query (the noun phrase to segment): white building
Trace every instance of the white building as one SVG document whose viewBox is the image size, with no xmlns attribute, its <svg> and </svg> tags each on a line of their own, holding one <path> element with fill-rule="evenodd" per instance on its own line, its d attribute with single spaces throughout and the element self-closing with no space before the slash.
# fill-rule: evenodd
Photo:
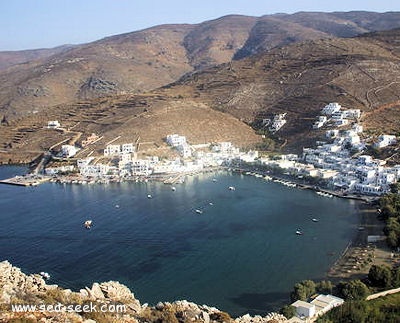
<svg viewBox="0 0 400 323">
<path fill-rule="evenodd" d="M 55 167 L 50 167 L 45 169 L 46 176 L 47 175 L 54 175 L 63 172 L 70 172 L 74 170 L 74 166 L 72 165 L 63 165 L 65 166 Z"/>
<path fill-rule="evenodd" d="M 192 156 L 192 151 L 190 145 L 186 144 L 178 145 L 176 148 L 179 152 L 182 157 L 184 158 L 188 158 Z"/>
<path fill-rule="evenodd" d="M 323 114 L 327 115 L 331 115 L 335 113 L 340 111 L 341 109 L 341 105 L 338 103 L 330 103 L 324 107 L 321 112 Z"/>
<path fill-rule="evenodd" d="M 186 138 L 185 136 L 181 136 L 177 134 L 171 134 L 173 135 L 168 135 L 166 138 L 167 143 L 172 146 L 175 147 L 186 144 L 187 143 Z"/>
<path fill-rule="evenodd" d="M 339 130 L 335 129 L 334 130 L 330 130 L 326 131 L 326 137 L 330 139 L 336 138 L 339 134 Z"/>
<path fill-rule="evenodd" d="M 122 144 L 121 147 L 121 153 L 124 154 L 130 154 L 134 152 L 135 151 L 135 147 L 134 147 L 133 143 L 125 143 L 127 144 Z"/>
<path fill-rule="evenodd" d="M 396 136 L 392 135 L 382 135 L 378 137 L 378 141 L 374 146 L 378 148 L 381 148 L 386 147 L 390 145 L 396 144 L 397 143 Z"/>
<path fill-rule="evenodd" d="M 133 176 L 147 176 L 151 174 L 152 172 L 152 170 L 150 168 L 150 161 L 148 160 L 136 159 L 138 160 L 133 160 L 131 164 L 131 172 Z"/>
<path fill-rule="evenodd" d="M 105 149 L 104 150 L 104 156 L 108 156 L 106 157 L 112 156 L 119 155 L 121 151 L 121 149 L 120 145 L 114 145 L 110 144 L 112 145 L 107 145 Z"/>
<path fill-rule="evenodd" d="M 77 152 L 79 149 L 76 147 L 72 145 L 62 145 L 61 149 L 61 153 L 63 157 L 69 158 L 74 156 Z"/>
<path fill-rule="evenodd" d="M 299 300 L 291 304 L 291 306 L 295 307 L 296 313 L 300 318 L 310 318 L 316 315 L 316 309 L 315 305 L 309 303 L 304 301 Z"/>
<path fill-rule="evenodd" d="M 345 118 L 350 119 L 359 119 L 361 117 L 361 113 L 360 109 L 348 109 L 350 110 L 345 110 L 343 111 L 344 115 Z"/>
<path fill-rule="evenodd" d="M 61 126 L 59 122 L 60 121 L 55 120 L 53 121 L 48 121 L 47 128 L 52 129 L 56 129 L 60 127 Z"/>
<path fill-rule="evenodd" d="M 282 113 L 284 114 L 279 114 L 275 115 L 272 121 L 272 123 L 269 128 L 269 131 L 273 132 L 277 132 L 279 130 L 285 125 L 287 121 L 285 119 L 286 113 Z"/>
<path fill-rule="evenodd" d="M 344 300 L 338 297 L 336 297 L 332 295 L 321 295 L 323 294 L 319 295 L 313 300 L 309 303 L 315 306 L 316 314 L 318 316 L 323 314 L 327 312 L 335 307 L 342 305 L 344 302 Z"/>
<path fill-rule="evenodd" d="M 326 116 L 319 116 L 317 120 L 313 125 L 313 129 L 318 129 L 322 127 L 327 121 L 328 120 Z"/>
<path fill-rule="evenodd" d="M 89 165 L 90 163 L 94 158 L 95 157 L 89 157 L 82 159 L 78 159 L 77 162 L 77 167 L 79 168 Z"/>
</svg>

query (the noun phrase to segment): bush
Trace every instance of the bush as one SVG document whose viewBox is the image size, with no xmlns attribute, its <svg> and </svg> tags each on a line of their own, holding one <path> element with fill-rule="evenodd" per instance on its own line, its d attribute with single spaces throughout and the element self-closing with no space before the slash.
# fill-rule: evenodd
<svg viewBox="0 0 400 323">
<path fill-rule="evenodd" d="M 390 287 L 392 284 L 392 273 L 390 269 L 386 266 L 373 265 L 370 269 L 368 274 L 368 278 L 371 282 L 372 287 L 373 286 L 385 288 Z"/>
<path fill-rule="evenodd" d="M 339 283 L 338 288 L 339 292 L 344 299 L 347 300 L 362 300 L 366 298 L 369 294 L 370 292 L 368 287 L 363 283 L 359 280 L 354 280 L 352 281 Z"/>
<path fill-rule="evenodd" d="M 280 313 L 286 317 L 288 319 L 289 319 L 296 315 L 296 310 L 294 306 L 289 305 L 285 305 L 280 311 Z"/>
</svg>

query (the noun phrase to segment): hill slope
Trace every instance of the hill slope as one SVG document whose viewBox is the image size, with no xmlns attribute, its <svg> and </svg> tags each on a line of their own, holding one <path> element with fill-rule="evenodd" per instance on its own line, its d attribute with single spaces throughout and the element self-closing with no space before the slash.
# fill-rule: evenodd
<svg viewBox="0 0 400 323">
<path fill-rule="evenodd" d="M 277 47 L 306 40 L 325 38 L 354 36 L 365 32 L 400 27 L 400 13 L 348 12 L 350 13 L 298 13 L 291 15 L 282 14 L 259 17 L 252 17 L 233 15 L 195 25 L 162 25 L 139 31 L 110 37 L 94 42 L 64 49 L 59 52 L 50 50 L 46 52 L 14 52 L 0 53 L 0 66 L 8 66 L 13 62 L 22 64 L 12 66 L 0 72 L 0 115 L 6 115 L 9 119 L 26 114 L 35 113 L 46 107 L 117 94 L 129 94 L 142 93 L 159 87 L 174 81 L 185 74 L 230 61 L 233 57 L 240 58 L 270 50 Z"/>
<path fill-rule="evenodd" d="M 399 51 L 400 29 L 348 39 L 326 39 L 310 41 L 289 45 L 247 58 L 186 75 L 178 81 L 156 91 L 140 95 L 123 95 L 49 108 L 30 116 L 2 123 L 0 139 L 4 150 L 3 161 L 10 159 L 25 160 L 57 143 L 80 134 L 82 139 L 94 132 L 105 137 L 91 149 L 100 153 L 106 143 L 121 135 L 121 141 L 138 142 L 141 152 L 162 155 L 166 152 L 163 143 L 165 136 L 171 133 L 179 133 L 187 136 L 192 144 L 216 141 L 229 140 L 242 147 L 249 147 L 260 141 L 249 125 L 260 128 L 262 119 L 277 113 L 287 113 L 287 123 L 277 134 L 285 144 L 283 148 L 289 151 L 300 151 L 303 146 L 309 146 L 324 135 L 324 130 L 312 130 L 312 125 L 321 108 L 329 102 L 338 102 L 346 108 L 358 108 L 363 111 L 362 122 L 369 135 L 377 135 L 382 132 L 397 133 L 400 128 L 399 108 L 400 102 L 400 58 Z M 48 120 L 58 119 L 68 131 L 58 132 L 43 129 Z"/>
</svg>

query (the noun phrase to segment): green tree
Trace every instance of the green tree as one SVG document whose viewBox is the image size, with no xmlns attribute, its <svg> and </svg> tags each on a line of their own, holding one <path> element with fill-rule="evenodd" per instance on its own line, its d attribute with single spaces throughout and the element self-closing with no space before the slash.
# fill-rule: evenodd
<svg viewBox="0 0 400 323">
<path fill-rule="evenodd" d="M 400 267 L 397 267 L 392 269 L 392 286 L 395 288 L 400 287 Z"/>
<path fill-rule="evenodd" d="M 310 280 L 305 280 L 295 284 L 294 289 L 291 294 L 291 299 L 292 301 L 301 300 L 306 301 L 311 295 L 315 294 L 316 290 L 316 286 L 314 282 Z"/>
<path fill-rule="evenodd" d="M 386 266 L 373 265 L 370 269 L 368 275 L 368 277 L 371 282 L 372 286 L 381 287 L 386 288 L 391 286 L 392 284 L 392 273 L 390 269 Z"/>
<path fill-rule="evenodd" d="M 365 299 L 369 294 L 369 290 L 367 286 L 359 280 L 351 280 L 353 281 L 339 283 L 338 288 L 339 291 L 342 297 L 346 300 L 358 300 Z"/>
<path fill-rule="evenodd" d="M 296 310 L 294 306 L 289 305 L 285 305 L 282 309 L 281 307 L 280 313 L 286 317 L 288 319 L 289 319 L 296 315 Z"/>
<path fill-rule="evenodd" d="M 324 280 L 316 284 L 316 291 L 320 293 L 327 294 L 331 294 L 333 289 L 333 285 L 332 285 L 331 281 L 324 281 Z"/>
</svg>

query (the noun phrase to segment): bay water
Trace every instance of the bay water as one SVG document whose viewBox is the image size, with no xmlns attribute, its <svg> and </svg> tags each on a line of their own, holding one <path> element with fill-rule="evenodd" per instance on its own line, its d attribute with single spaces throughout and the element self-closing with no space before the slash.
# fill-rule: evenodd
<svg viewBox="0 0 400 323">
<path fill-rule="evenodd" d="M 159 182 L 100 184 L 87 185 L 47 183 L 34 187 L 23 187 L 0 185 L 0 260 L 7 260 L 27 273 L 48 272 L 51 276 L 50 282 L 76 291 L 95 282 L 115 280 L 127 285 L 141 302 L 153 304 L 162 301 L 187 300 L 216 307 L 236 317 L 245 313 L 260 314 L 278 310 L 281 306 L 290 302 L 289 295 L 294 283 L 306 279 L 323 279 L 329 269 L 356 234 L 359 218 L 356 202 L 342 199 L 321 197 L 312 191 L 288 187 L 262 179 L 228 172 L 216 172 L 187 177 L 185 183 L 177 185 L 175 192 L 170 186 Z M 26 172 L 25 168 L 4 166 L 0 170 L 0 179 Z M 93 222 L 93 228 L 87 231 L 82 224 L 90 218 Z M 305 234 L 295 235 L 298 228 Z M 231 185 L 236 190 L 228 190 Z"/>
</svg>

